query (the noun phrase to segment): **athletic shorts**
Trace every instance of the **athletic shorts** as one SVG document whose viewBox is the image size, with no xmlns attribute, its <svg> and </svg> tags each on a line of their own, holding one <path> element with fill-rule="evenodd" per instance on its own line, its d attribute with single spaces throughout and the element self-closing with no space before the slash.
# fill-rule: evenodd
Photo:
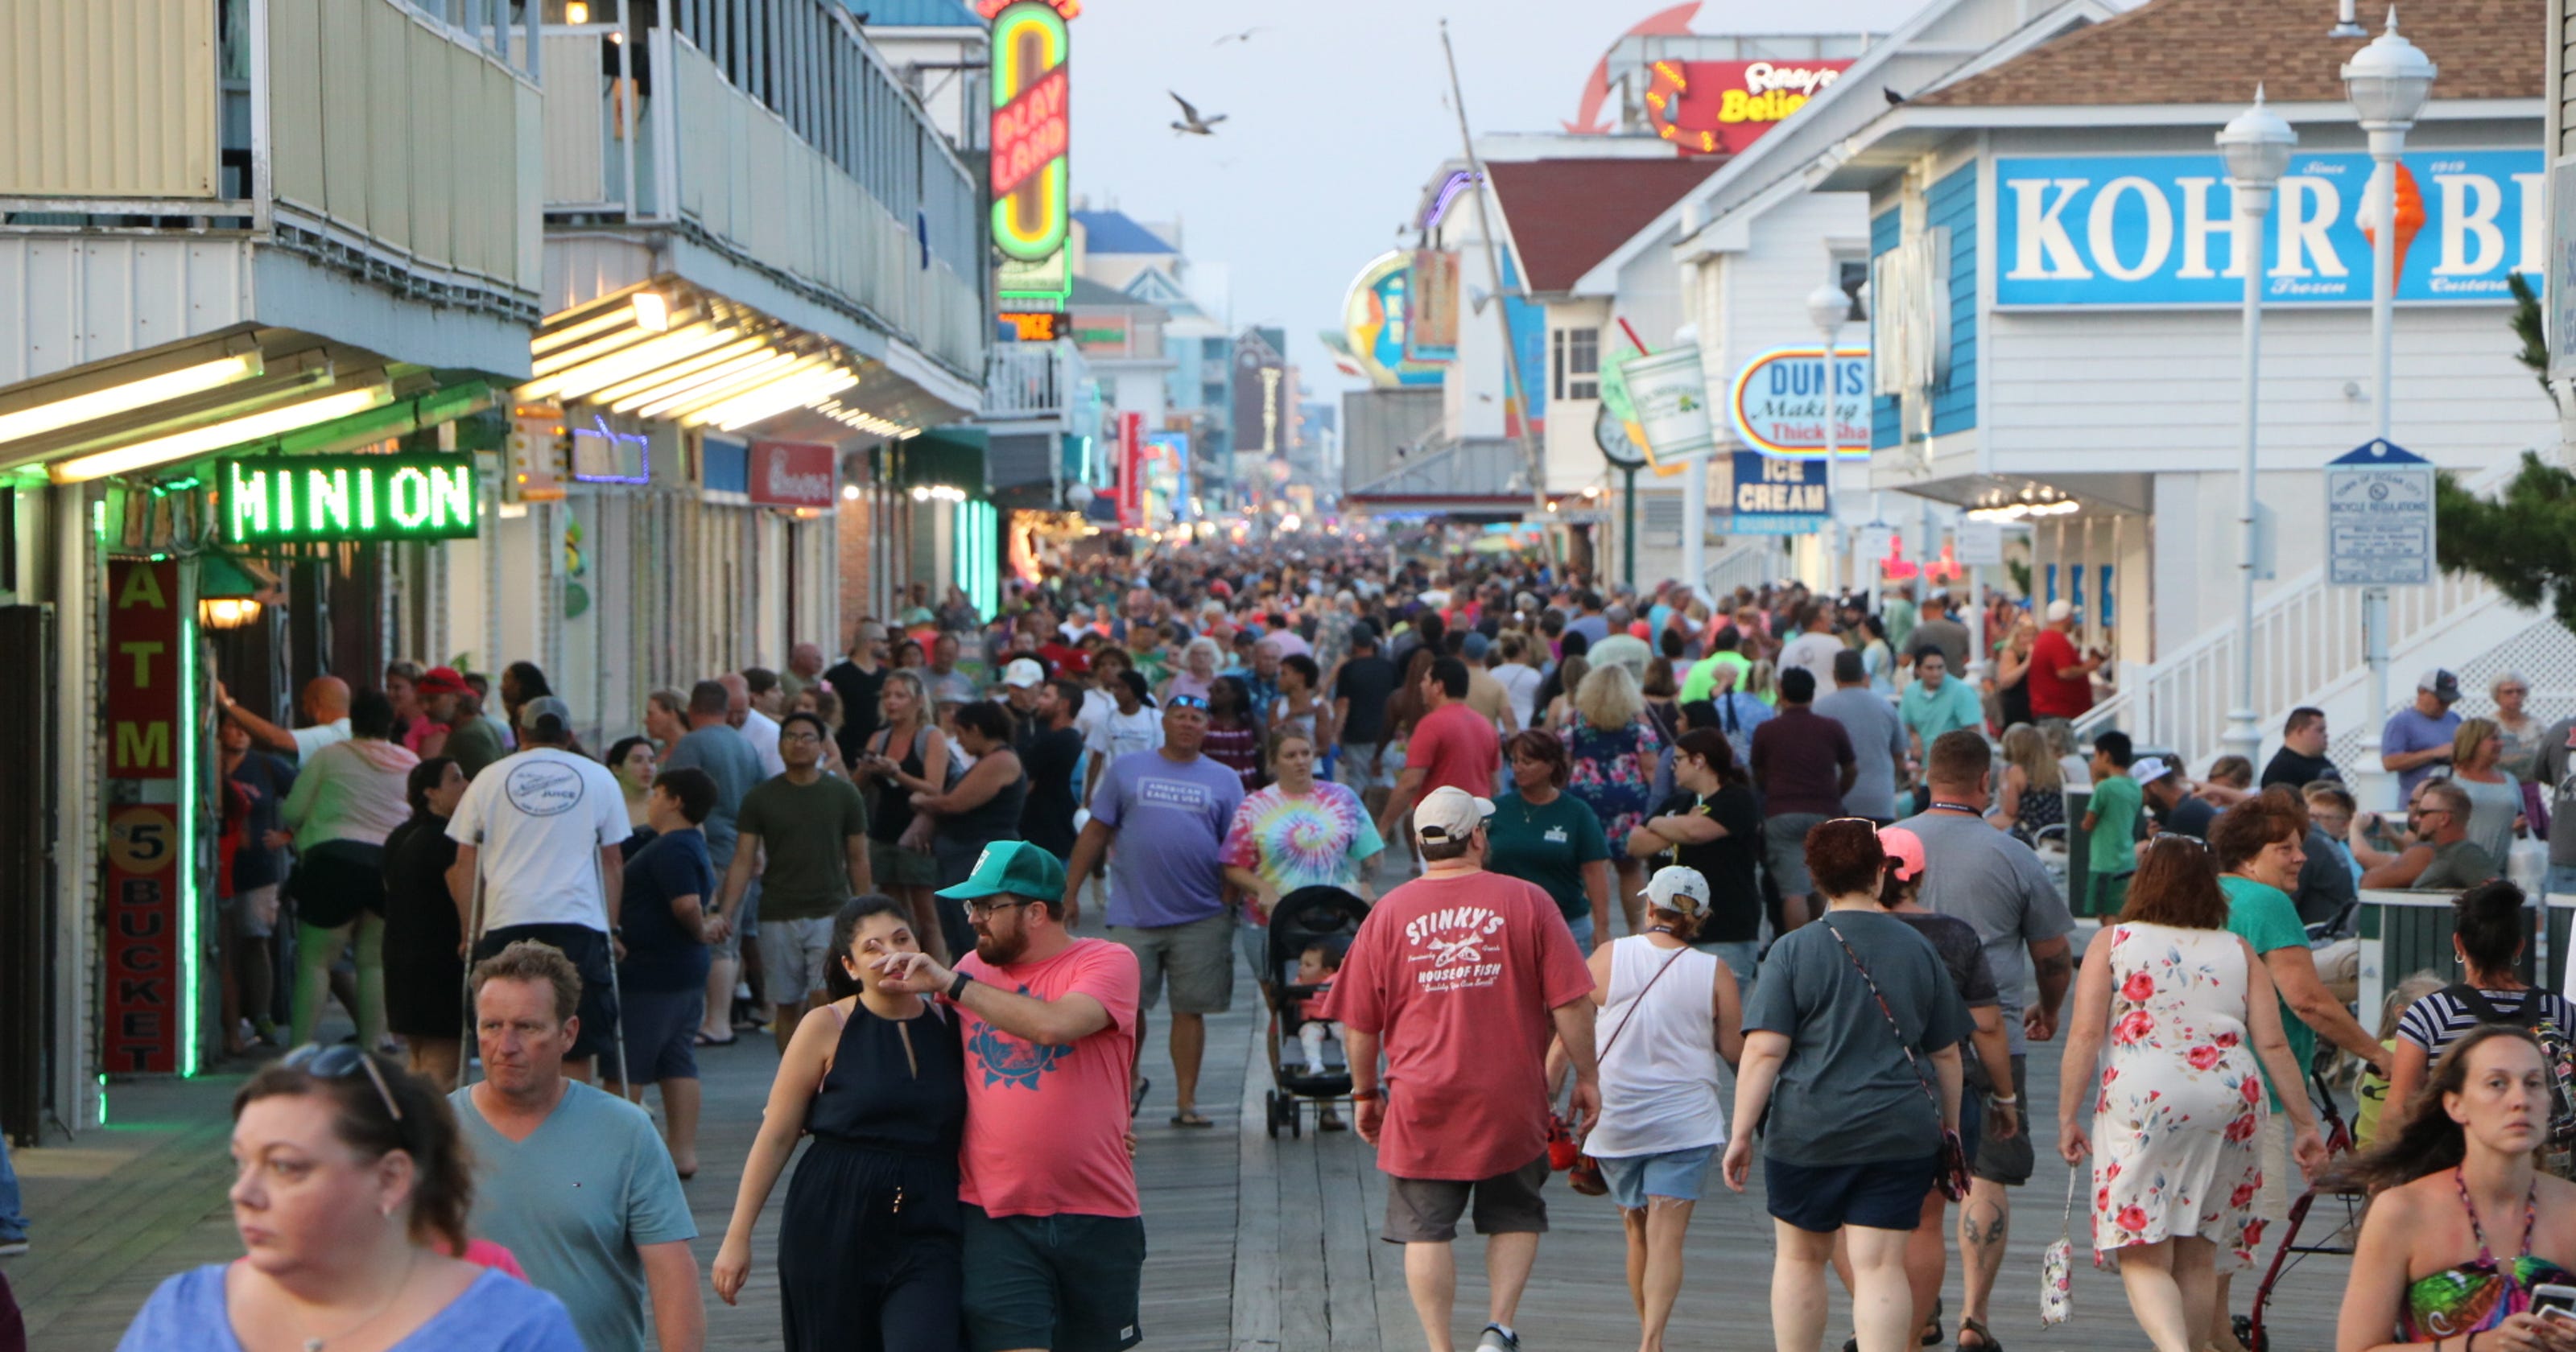
<svg viewBox="0 0 2576 1352">
<path fill-rule="evenodd" d="M 472 950 L 473 961 L 479 963 L 516 941 L 529 940 L 557 948 L 572 962 L 580 978 L 579 1027 L 566 1059 L 612 1058 L 606 1069 L 611 1073 L 621 1013 L 614 989 L 609 935 L 578 924 L 542 923 L 487 929 Z"/>
<path fill-rule="evenodd" d="M 1847 1225 L 1908 1232 L 1918 1229 L 1923 1201 L 1934 1186 L 1938 1152 L 1917 1159 L 1844 1165 L 1802 1166 L 1766 1156 L 1763 1164 L 1768 1211 L 1772 1216 L 1802 1231 L 1827 1235 Z"/>
<path fill-rule="evenodd" d="M 1233 931 L 1236 923 L 1232 911 L 1220 911 L 1215 915 L 1174 925 L 1147 928 L 1111 926 L 1107 936 L 1134 952 L 1140 967 L 1139 1010 L 1154 1010 L 1168 977 L 1174 1014 L 1210 1014 L 1226 1012 L 1230 1006 L 1234 970 Z"/>
<path fill-rule="evenodd" d="M 705 995 L 702 983 L 700 988 L 682 992 L 649 992 L 629 990 L 623 992 L 623 1015 L 630 1073 L 637 1084 L 700 1078 L 693 1047 L 704 1015 Z"/>
<path fill-rule="evenodd" d="M 828 916 L 802 919 L 773 918 L 762 926 L 755 939 L 762 963 L 765 996 L 772 1004 L 784 1007 L 803 1004 L 810 994 L 819 994 L 826 989 L 824 973 L 829 957 L 834 920 Z"/>
<path fill-rule="evenodd" d="M 974 1205 L 961 1205 L 965 1316 L 970 1352 L 1009 1352 L 1013 1349 L 1045 1348 L 1055 1352 L 1121 1352 L 1141 1342 L 1140 1285 L 1146 1246 L 1142 1218 L 1072 1214 L 993 1217 Z"/>
<path fill-rule="evenodd" d="M 1472 1213 L 1473 1228 L 1481 1235 L 1504 1233 L 1545 1233 L 1549 1228 L 1546 1205 L 1540 1192 L 1551 1170 L 1548 1156 L 1544 1151 L 1525 1166 L 1480 1180 L 1468 1181 L 1411 1179 L 1389 1176 L 1384 1241 L 1391 1243 L 1446 1243 L 1455 1239 L 1460 1215 Z"/>
<path fill-rule="evenodd" d="M 2035 1171 L 2035 1151 L 2027 1120 L 2031 1103 L 2027 1087 L 2027 1055 L 2011 1056 L 2013 1093 L 2020 1101 L 2016 1117 L 2019 1129 L 2009 1138 L 1994 1134 L 2002 1127 L 2002 1113 L 1984 1113 L 1979 1136 L 1971 1147 L 1971 1174 L 1976 1178 L 2016 1187 L 2027 1184 Z M 2018 1011 L 2005 1010 L 2006 1019 L 2019 1019 Z"/>
</svg>

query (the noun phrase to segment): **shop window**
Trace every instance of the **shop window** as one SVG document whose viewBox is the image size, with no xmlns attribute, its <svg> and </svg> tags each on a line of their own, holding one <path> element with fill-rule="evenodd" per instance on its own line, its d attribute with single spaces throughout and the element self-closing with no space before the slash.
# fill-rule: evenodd
<svg viewBox="0 0 2576 1352">
<path fill-rule="evenodd" d="M 1557 399 L 1590 400 L 1599 398 L 1599 329 L 1591 327 L 1557 329 L 1552 332 L 1553 397 Z"/>
</svg>

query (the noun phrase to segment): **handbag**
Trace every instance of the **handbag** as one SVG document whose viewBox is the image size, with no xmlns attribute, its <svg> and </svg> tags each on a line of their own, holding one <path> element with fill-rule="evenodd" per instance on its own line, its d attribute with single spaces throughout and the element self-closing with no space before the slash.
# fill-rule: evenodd
<svg viewBox="0 0 2576 1352">
<path fill-rule="evenodd" d="M 1606 1195 L 1608 1187 L 1597 1160 L 1587 1152 L 1579 1154 L 1567 1170 L 1569 1187 L 1579 1194 L 1589 1196 Z M 1674 951 L 1641 989 L 1601 1050 L 1600 1060 L 1604 1061 L 1657 982 L 1671 969 L 1683 954 L 1692 951 L 1687 945 Z"/>
<path fill-rule="evenodd" d="M 1820 917 L 1819 921 L 1833 937 L 1862 976 L 1903 1051 L 1920 1087 L 1934 1108 L 1936 1123 L 1941 1117 L 1941 1106 L 1937 1095 L 1919 1060 L 1868 969 L 1848 942 L 1829 920 Z M 1956 1130 L 1944 1125 L 1941 1130 L 1941 1143 L 1936 1165 L 1935 1182 L 1947 1199 L 1954 1202 L 1965 1200 L 1970 1190 L 1970 1176 L 1963 1142 Z"/>
<path fill-rule="evenodd" d="M 2072 1269 L 2071 1212 L 2080 1173 L 2070 1169 L 2066 1202 L 2061 1224 L 2061 1236 L 2044 1251 L 2041 1271 L 2040 1318 L 2043 1328 L 2067 1322 L 2072 1316 Z"/>
</svg>

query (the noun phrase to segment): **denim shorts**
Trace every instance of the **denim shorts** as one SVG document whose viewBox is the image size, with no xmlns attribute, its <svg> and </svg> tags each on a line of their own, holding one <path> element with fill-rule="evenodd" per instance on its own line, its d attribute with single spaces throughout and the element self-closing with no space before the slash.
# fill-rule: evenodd
<svg viewBox="0 0 2576 1352">
<path fill-rule="evenodd" d="M 1612 1201 L 1624 1210 L 1645 1209 L 1651 1196 L 1692 1202 L 1701 1199 L 1706 1171 L 1718 1147 L 1711 1145 L 1647 1155 L 1597 1159 Z"/>
<path fill-rule="evenodd" d="M 1588 910 L 1584 915 L 1572 918 L 1567 923 L 1579 950 L 1588 957 L 1596 946 L 1596 918 Z"/>
</svg>

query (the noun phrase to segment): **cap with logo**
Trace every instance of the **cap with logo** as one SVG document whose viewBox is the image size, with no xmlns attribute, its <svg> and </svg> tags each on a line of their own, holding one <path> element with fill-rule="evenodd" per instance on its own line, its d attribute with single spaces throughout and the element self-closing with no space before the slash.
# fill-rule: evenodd
<svg viewBox="0 0 2576 1352">
<path fill-rule="evenodd" d="M 2173 767 L 2160 757 L 2150 756 L 2137 759 L 2130 768 L 2131 777 L 2141 786 L 2154 782 L 2172 772 Z"/>
<path fill-rule="evenodd" d="M 1027 658 L 1017 658 L 1006 665 L 1003 675 L 1003 684 L 1010 687 L 1024 689 L 1037 686 L 1046 679 L 1044 669 L 1037 661 Z"/>
<path fill-rule="evenodd" d="M 958 900 L 970 900 L 1001 894 L 1054 902 L 1063 896 L 1067 877 L 1062 862 L 1039 846 L 1024 841 L 1004 840 L 987 844 L 968 879 L 936 893 L 940 897 Z"/>
<path fill-rule="evenodd" d="M 1494 812 L 1494 803 L 1453 786 L 1442 786 L 1424 796 L 1413 809 L 1417 839 L 1422 843 L 1430 844 L 1464 840 Z"/>
<path fill-rule="evenodd" d="M 2417 691 L 2434 693 L 2441 703 L 2447 705 L 2457 702 L 2463 695 L 2457 675 L 2448 669 L 2435 668 L 2427 671 L 2418 679 Z"/>
<path fill-rule="evenodd" d="M 1709 886 L 1699 870 L 1680 866 L 1667 866 L 1658 870 L 1648 881 L 1645 892 L 1655 907 L 1684 916 L 1697 916 L 1705 911 L 1709 902 Z"/>
</svg>

